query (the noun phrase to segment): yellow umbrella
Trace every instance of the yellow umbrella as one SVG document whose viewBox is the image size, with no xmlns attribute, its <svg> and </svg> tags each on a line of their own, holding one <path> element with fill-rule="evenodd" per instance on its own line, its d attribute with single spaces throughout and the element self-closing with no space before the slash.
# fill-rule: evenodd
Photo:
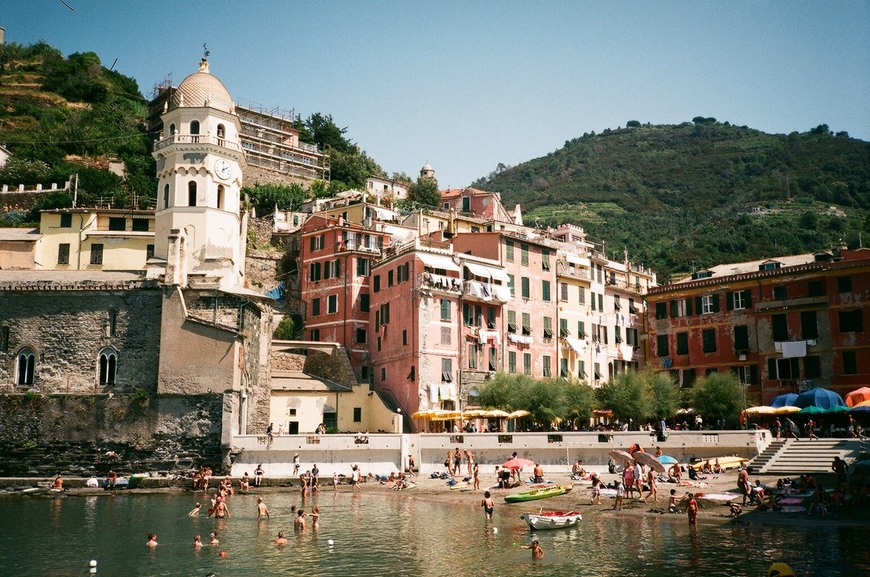
<svg viewBox="0 0 870 577">
<path fill-rule="evenodd" d="M 447 410 L 437 410 L 433 411 L 433 415 L 430 420 L 452 420 L 458 418 L 460 418 L 461 414 L 459 411 Z"/>
<path fill-rule="evenodd" d="M 748 414 L 775 414 L 776 408 L 768 406 L 753 406 L 755 407 L 750 407 L 744 410 Z"/>
<path fill-rule="evenodd" d="M 480 409 L 474 409 L 468 410 L 463 412 L 462 414 L 464 418 L 475 418 L 480 417 L 485 415 L 487 411 Z"/>
<path fill-rule="evenodd" d="M 772 414 L 778 415 L 785 414 L 791 414 L 799 412 L 801 410 L 800 407 L 790 406 L 777 407 Z"/>
<path fill-rule="evenodd" d="M 431 419 L 433 415 L 433 411 L 429 410 L 423 411 L 418 411 L 412 414 L 411 417 L 413 419 Z"/>
<path fill-rule="evenodd" d="M 508 418 L 510 414 L 505 411 L 497 409 L 492 410 L 488 410 L 483 416 L 490 418 Z"/>
<path fill-rule="evenodd" d="M 510 413 L 507 418 L 510 419 L 516 419 L 532 415 L 529 411 L 525 410 L 517 410 Z"/>
</svg>

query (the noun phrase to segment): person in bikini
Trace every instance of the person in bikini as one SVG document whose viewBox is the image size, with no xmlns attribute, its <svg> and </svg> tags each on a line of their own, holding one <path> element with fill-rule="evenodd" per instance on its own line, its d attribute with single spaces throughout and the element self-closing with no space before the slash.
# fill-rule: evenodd
<svg viewBox="0 0 870 577">
<path fill-rule="evenodd" d="M 494 501 L 491 497 L 491 493 L 487 490 L 484 494 L 484 498 L 480 503 L 484 510 L 486 520 L 492 519 L 494 508 Z"/>
</svg>

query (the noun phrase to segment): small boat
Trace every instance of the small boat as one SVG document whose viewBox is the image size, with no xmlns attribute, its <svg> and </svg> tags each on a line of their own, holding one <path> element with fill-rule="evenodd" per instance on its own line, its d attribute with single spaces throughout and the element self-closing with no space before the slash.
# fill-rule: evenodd
<svg viewBox="0 0 870 577">
<path fill-rule="evenodd" d="M 715 463 L 717 459 L 722 470 L 727 470 L 740 467 L 743 463 L 748 463 L 749 459 L 736 456 L 720 456 L 707 459 L 707 458 L 700 459 L 688 466 L 699 472 L 701 472 L 704 466 L 705 462 L 709 461 L 712 467 Z"/>
<path fill-rule="evenodd" d="M 520 516 L 521 519 L 525 520 L 531 529 L 536 530 L 542 530 L 555 529 L 573 526 L 577 524 L 582 518 L 581 514 L 576 511 L 542 511 L 537 514 L 533 513 L 525 513 Z"/>
<path fill-rule="evenodd" d="M 554 485 L 536 488 L 504 496 L 505 501 L 509 503 L 522 502 L 553 497 L 567 493 L 573 489 L 573 484 L 566 484 L 562 485 Z"/>
</svg>

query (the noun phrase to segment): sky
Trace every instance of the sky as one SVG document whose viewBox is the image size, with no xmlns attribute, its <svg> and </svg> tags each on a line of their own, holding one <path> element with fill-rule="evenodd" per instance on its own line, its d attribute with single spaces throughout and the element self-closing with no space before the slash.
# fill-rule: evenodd
<svg viewBox="0 0 870 577">
<path fill-rule="evenodd" d="M 674 125 L 702 115 L 772 133 L 805 132 L 820 124 L 870 141 L 870 0 L 500 1 L 476 0 L 401 1 L 191 0 L 2 0 L 0 17 L 6 41 L 27 45 L 42 40 L 66 54 L 95 51 L 104 65 L 136 79 L 143 94 L 149 98 L 155 85 L 170 78 L 175 86 L 195 71 L 206 44 L 211 69 L 238 103 L 294 112 L 303 119 L 316 112 L 331 115 L 336 124 L 389 174 L 400 172 L 416 178 L 424 162 L 433 165 L 441 188 L 466 186 L 503 165 L 512 166 L 548 154 L 584 133 L 625 126 L 627 120 Z"/>
</svg>

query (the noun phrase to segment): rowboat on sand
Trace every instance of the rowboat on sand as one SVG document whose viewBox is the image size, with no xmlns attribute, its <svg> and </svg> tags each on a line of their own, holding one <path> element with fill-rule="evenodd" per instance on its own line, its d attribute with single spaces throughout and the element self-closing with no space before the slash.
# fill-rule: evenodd
<svg viewBox="0 0 870 577">
<path fill-rule="evenodd" d="M 538 513 L 525 513 L 520 516 L 521 519 L 525 520 L 531 529 L 536 530 L 545 530 L 563 528 L 576 525 L 582 518 L 581 514 L 576 511 L 542 511 Z"/>
<path fill-rule="evenodd" d="M 511 494 L 505 496 L 505 501 L 509 503 L 522 502 L 553 497 L 567 493 L 573 489 L 573 484 L 565 484 L 561 485 L 554 485 L 536 488 Z"/>
</svg>

